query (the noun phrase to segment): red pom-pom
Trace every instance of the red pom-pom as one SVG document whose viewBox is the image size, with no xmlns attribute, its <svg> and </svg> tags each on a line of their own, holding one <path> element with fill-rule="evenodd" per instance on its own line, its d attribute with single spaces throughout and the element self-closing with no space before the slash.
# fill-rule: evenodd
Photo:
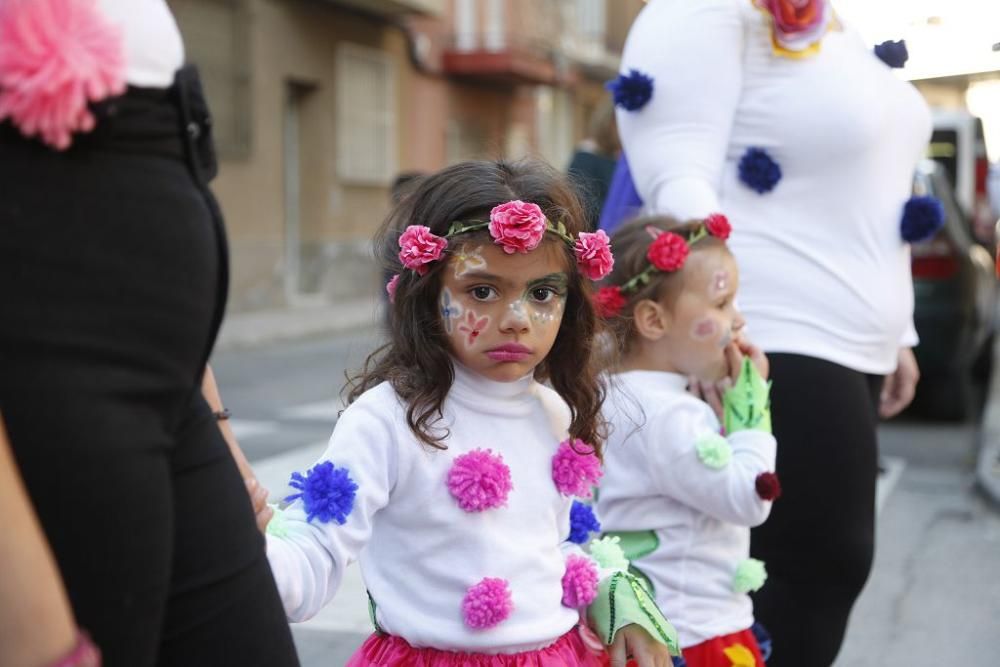
<svg viewBox="0 0 1000 667">
<path fill-rule="evenodd" d="M 772 501 L 780 497 L 782 491 L 778 476 L 772 472 L 764 472 L 757 476 L 755 483 L 756 491 L 761 498 L 766 501 Z"/>
<path fill-rule="evenodd" d="M 705 218 L 704 223 L 709 234 L 721 240 L 727 240 L 731 233 L 731 225 L 725 215 L 718 213 L 713 213 Z"/>
<path fill-rule="evenodd" d="M 617 316 L 628 301 L 618 286 L 607 286 L 599 289 L 593 298 L 595 308 L 599 317 L 606 319 Z"/>
<path fill-rule="evenodd" d="M 685 239 L 676 233 L 670 232 L 664 232 L 656 237 L 647 251 L 647 258 L 659 271 L 671 272 L 680 270 L 683 266 L 689 253 L 689 248 Z"/>
</svg>

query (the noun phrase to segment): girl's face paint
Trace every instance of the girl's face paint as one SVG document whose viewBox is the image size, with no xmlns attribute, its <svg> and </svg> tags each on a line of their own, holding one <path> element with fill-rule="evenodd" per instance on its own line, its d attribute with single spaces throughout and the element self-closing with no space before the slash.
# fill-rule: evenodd
<svg viewBox="0 0 1000 667">
<path fill-rule="evenodd" d="M 453 269 L 442 272 L 441 310 L 442 324 L 453 356 L 466 367 L 491 379 L 505 381 L 518 379 L 531 372 L 548 354 L 559 332 L 569 281 L 561 248 L 554 241 L 546 242 L 530 253 L 507 255 L 500 246 L 485 245 L 471 249 L 462 246 L 450 259 Z"/>
<path fill-rule="evenodd" d="M 703 380 L 719 380 L 726 374 L 725 347 L 731 343 L 734 333 L 745 323 L 733 303 L 738 284 L 738 270 L 732 255 L 723 248 L 692 252 L 683 269 L 683 287 L 671 305 L 664 302 L 663 306 L 670 310 L 670 328 L 663 340 L 663 354 L 668 367 L 684 374 L 696 376 Z"/>
<path fill-rule="evenodd" d="M 445 330 L 448 334 L 452 333 L 454 328 L 453 321 L 459 319 L 463 313 L 463 307 L 459 302 L 454 299 L 450 289 L 446 286 L 442 291 L 439 301 L 440 311 Z"/>
<path fill-rule="evenodd" d="M 461 279 L 471 271 L 482 270 L 487 270 L 488 266 L 481 253 L 483 246 L 478 246 L 471 248 L 466 244 L 462 244 L 453 256 L 454 274 L 456 279 Z"/>
</svg>

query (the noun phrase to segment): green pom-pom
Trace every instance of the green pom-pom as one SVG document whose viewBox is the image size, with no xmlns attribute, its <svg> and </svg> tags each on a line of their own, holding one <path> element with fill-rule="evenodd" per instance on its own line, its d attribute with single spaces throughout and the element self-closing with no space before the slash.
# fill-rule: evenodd
<svg viewBox="0 0 1000 667">
<path fill-rule="evenodd" d="M 728 442 L 722 435 L 715 433 L 706 433 L 698 438 L 696 442 L 696 448 L 697 454 L 702 463 L 711 468 L 716 469 L 721 469 L 728 465 L 731 459 L 732 451 Z"/>
<path fill-rule="evenodd" d="M 747 593 L 759 590 L 764 584 L 767 578 L 766 568 L 764 562 L 753 558 L 749 558 L 740 563 L 736 570 L 733 581 L 733 587 L 735 592 L 740 593 Z"/>
<path fill-rule="evenodd" d="M 625 556 L 623 550 L 619 544 L 620 538 L 616 536 L 606 536 L 602 538 L 593 540 L 590 545 L 590 555 L 599 565 L 602 569 L 611 570 L 627 570 L 629 566 L 629 562 Z"/>
<path fill-rule="evenodd" d="M 280 538 L 286 537 L 288 533 L 288 526 L 284 512 L 277 504 L 269 504 L 273 511 L 273 515 L 267 525 L 266 529 L 266 533 Z"/>
</svg>

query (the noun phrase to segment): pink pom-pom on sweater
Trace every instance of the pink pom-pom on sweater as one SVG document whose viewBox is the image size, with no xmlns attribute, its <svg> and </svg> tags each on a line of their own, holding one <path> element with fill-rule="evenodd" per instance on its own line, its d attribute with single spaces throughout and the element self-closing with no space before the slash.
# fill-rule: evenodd
<svg viewBox="0 0 1000 667">
<path fill-rule="evenodd" d="M 593 447 L 578 439 L 562 441 L 552 460 L 552 474 L 556 487 L 563 495 L 590 498 L 592 494 L 591 487 L 597 484 L 603 474 L 600 462 Z"/>
<path fill-rule="evenodd" d="M 489 450 L 476 449 L 456 457 L 448 474 L 447 483 L 450 492 L 462 509 L 468 512 L 477 512 L 505 505 L 512 486 L 510 469 L 504 462 L 502 456 Z"/>
<path fill-rule="evenodd" d="M 477 584 L 469 588 L 462 602 L 462 609 L 464 621 L 468 627 L 476 629 L 486 629 L 497 625 L 508 618 L 514 608 L 507 580 L 500 578 L 485 578 Z"/>
<path fill-rule="evenodd" d="M 42 141 L 59 150 L 69 148 L 73 132 L 86 132 L 92 130 L 96 121 L 86 105 L 123 92 L 126 88 L 124 45 L 120 30 L 106 21 L 97 7 L 95 0 L 4 0 L 0 5 L 0 121 L 9 118 L 26 137 L 39 136 Z"/>
<path fill-rule="evenodd" d="M 598 585 L 598 574 L 596 566 L 589 558 L 575 554 L 568 557 L 565 572 L 562 578 L 562 586 L 563 590 L 562 605 L 576 610 L 589 605 L 597 595 Z"/>
</svg>

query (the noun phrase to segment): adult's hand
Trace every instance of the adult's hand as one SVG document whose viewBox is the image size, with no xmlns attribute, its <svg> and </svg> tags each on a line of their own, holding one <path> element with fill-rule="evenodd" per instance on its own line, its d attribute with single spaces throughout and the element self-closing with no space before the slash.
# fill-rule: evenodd
<svg viewBox="0 0 1000 667">
<path fill-rule="evenodd" d="M 897 369 L 891 374 L 886 376 L 880 398 L 879 415 L 884 419 L 888 419 L 897 415 L 911 403 L 915 395 L 916 387 L 920 377 L 919 367 L 911 348 L 906 347 L 899 349 Z"/>
</svg>

